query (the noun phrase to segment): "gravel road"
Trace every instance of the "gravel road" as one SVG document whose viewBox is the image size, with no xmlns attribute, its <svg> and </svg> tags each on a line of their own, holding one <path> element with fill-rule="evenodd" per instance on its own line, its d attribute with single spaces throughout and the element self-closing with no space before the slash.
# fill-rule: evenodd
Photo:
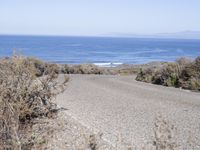
<svg viewBox="0 0 200 150">
<path fill-rule="evenodd" d="M 87 75 L 70 75 L 70 81 L 65 92 L 57 97 L 57 102 L 59 105 L 68 109 L 67 113 L 84 125 L 97 132 L 103 133 L 103 138 L 112 145 L 116 145 L 121 137 L 121 142 L 136 145 L 141 148 L 145 143 L 152 142 L 154 133 L 153 130 L 156 116 L 161 115 L 177 128 L 176 135 L 178 144 L 182 146 L 186 146 L 190 136 L 192 136 L 192 140 L 197 146 L 200 145 L 200 93 L 197 93 L 179 89 L 149 84 L 135 81 L 134 76 Z"/>
</svg>

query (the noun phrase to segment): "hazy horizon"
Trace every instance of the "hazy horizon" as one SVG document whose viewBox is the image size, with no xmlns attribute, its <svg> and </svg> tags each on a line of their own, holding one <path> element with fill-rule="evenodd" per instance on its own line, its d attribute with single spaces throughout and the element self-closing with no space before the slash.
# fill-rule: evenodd
<svg viewBox="0 0 200 150">
<path fill-rule="evenodd" d="M 177 33 L 187 31 L 200 31 L 200 1 L 196 0 L 186 1 L 188 0 L 172 0 L 166 1 L 154 0 L 150 1 L 138 0 L 124 0 L 123 2 L 118 0 L 110 0 L 108 1 L 104 0 L 100 1 L 78 0 L 70 1 L 60 0 L 56 1 L 50 0 L 45 0 L 41 1 L 37 0 L 33 1 L 19 0 L 11 1 L 13 0 L 5 0 L 7 1 L 0 0 L 0 34 L 13 35 L 42 35 L 75 36 L 104 36 L 112 33 L 129 34 L 148 35 L 164 33 Z"/>
</svg>

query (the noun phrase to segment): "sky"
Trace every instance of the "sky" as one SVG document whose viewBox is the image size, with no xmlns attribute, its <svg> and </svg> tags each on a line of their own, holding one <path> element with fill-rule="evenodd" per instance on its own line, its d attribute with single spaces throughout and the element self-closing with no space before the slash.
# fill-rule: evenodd
<svg viewBox="0 0 200 150">
<path fill-rule="evenodd" d="M 72 35 L 95 36 L 107 35 L 115 33 L 130 34 L 144 34 L 167 33 L 186 31 L 200 31 L 200 0 L 0 0 L 0 34 L 49 35 Z"/>
</svg>

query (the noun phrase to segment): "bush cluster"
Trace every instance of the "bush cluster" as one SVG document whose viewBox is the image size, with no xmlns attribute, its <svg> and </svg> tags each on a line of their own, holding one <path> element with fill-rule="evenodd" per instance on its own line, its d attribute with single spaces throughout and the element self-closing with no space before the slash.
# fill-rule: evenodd
<svg viewBox="0 0 200 150">
<path fill-rule="evenodd" d="M 27 57 L 28 58 L 24 58 L 24 60 L 32 64 L 33 66 L 36 70 L 35 74 L 38 78 L 39 77 L 43 75 L 47 75 L 51 73 L 53 73 L 58 74 L 60 71 L 60 69 L 58 65 L 56 64 L 51 63 L 47 63 L 35 58 Z"/>
<path fill-rule="evenodd" d="M 86 64 L 74 65 L 70 65 L 64 64 L 66 65 L 62 65 L 61 69 L 61 73 L 66 74 L 103 74 L 103 69 L 100 68 L 95 65 L 91 64 Z"/>
<path fill-rule="evenodd" d="M 193 61 L 192 61 L 189 59 L 185 58 L 181 58 L 176 61 L 177 62 L 169 63 L 165 64 L 162 68 L 151 68 L 141 69 L 136 78 L 136 80 L 151 83 L 167 86 L 171 86 L 184 88 L 185 89 L 196 90 L 200 91 L 200 57 L 198 57 Z"/>
<path fill-rule="evenodd" d="M 52 101 L 52 100 L 58 92 L 58 87 L 61 87 L 55 80 L 58 76 L 54 70 L 49 69 L 49 67 L 43 67 L 43 62 L 33 59 L 21 58 L 10 58 L 8 59 L 1 59 L 0 62 L 0 147 L 3 149 L 29 149 L 28 147 L 34 144 L 29 141 L 23 133 L 26 126 L 31 126 L 34 119 L 44 117 L 50 117 L 57 109 L 56 105 Z M 39 78 L 36 76 L 40 76 Z"/>
</svg>

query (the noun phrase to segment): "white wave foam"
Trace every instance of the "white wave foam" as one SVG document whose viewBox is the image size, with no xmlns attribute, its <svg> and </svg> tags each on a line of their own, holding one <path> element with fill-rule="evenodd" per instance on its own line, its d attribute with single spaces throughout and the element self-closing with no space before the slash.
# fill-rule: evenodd
<svg viewBox="0 0 200 150">
<path fill-rule="evenodd" d="M 96 65 L 100 67 L 115 67 L 119 65 L 120 65 L 124 64 L 120 62 L 113 63 L 109 62 L 110 63 L 94 63 L 94 65 Z"/>
</svg>

